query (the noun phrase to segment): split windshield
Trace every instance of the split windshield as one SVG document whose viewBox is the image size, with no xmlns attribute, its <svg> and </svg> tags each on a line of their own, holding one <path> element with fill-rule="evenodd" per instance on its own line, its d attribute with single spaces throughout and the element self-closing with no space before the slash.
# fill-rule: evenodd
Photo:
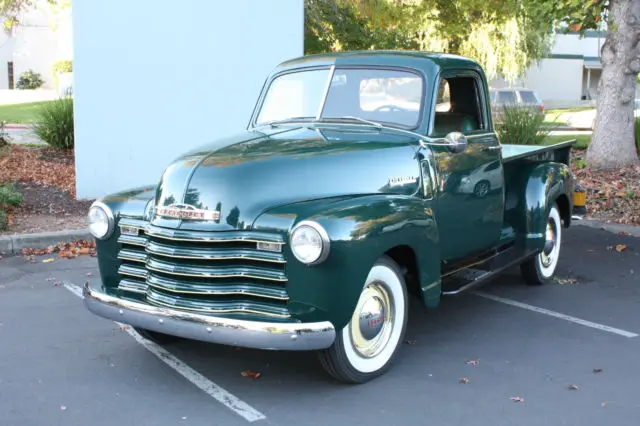
<svg viewBox="0 0 640 426">
<path fill-rule="evenodd" d="M 320 115 L 320 119 L 326 121 L 345 119 L 350 120 L 357 119 L 366 120 L 407 129 L 418 127 L 423 94 L 423 80 L 419 75 L 408 71 L 370 68 L 370 69 L 359 68 L 345 69 L 336 68 L 325 98 L 325 93 L 330 73 L 330 69 L 319 69 L 286 73 L 273 80 L 268 89 L 257 118 L 256 125 L 262 125 L 274 122 L 293 120 L 314 120 Z"/>
</svg>

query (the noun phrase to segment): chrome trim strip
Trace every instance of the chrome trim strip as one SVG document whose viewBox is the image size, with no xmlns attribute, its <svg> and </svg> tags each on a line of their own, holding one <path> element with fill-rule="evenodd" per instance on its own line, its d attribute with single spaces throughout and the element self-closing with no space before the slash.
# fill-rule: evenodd
<svg viewBox="0 0 640 426">
<path fill-rule="evenodd" d="M 253 314 L 283 319 L 291 318 L 291 314 L 280 314 L 271 312 L 264 310 L 254 309 L 245 307 L 231 308 L 202 308 L 179 306 L 180 310 L 192 312 L 198 312 L 210 314 L 240 313 L 243 314 Z M 174 309 L 177 307 L 158 299 L 157 294 L 147 292 L 146 300 L 154 304 Z"/>
<path fill-rule="evenodd" d="M 148 288 L 147 283 L 123 279 L 118 283 L 118 289 L 130 292 L 133 292 L 142 294 L 146 294 L 147 288 Z"/>
<path fill-rule="evenodd" d="M 121 249 L 117 256 L 118 259 L 142 263 L 146 263 L 148 256 L 147 254 L 138 252 L 131 250 L 125 249 Z"/>
<path fill-rule="evenodd" d="M 220 231 L 222 232 L 200 231 L 190 231 L 167 229 L 151 226 L 144 228 L 147 236 L 176 241 L 201 242 L 221 243 L 224 242 L 260 242 L 273 243 L 282 245 L 285 244 L 284 238 L 278 235 L 255 232 L 249 232 L 243 231 L 235 232 Z"/>
<path fill-rule="evenodd" d="M 335 71 L 335 65 L 331 65 L 329 72 L 328 80 L 325 87 L 323 94 L 316 116 L 316 120 L 319 120 L 325 105 L 327 96 L 328 94 Z"/>
<path fill-rule="evenodd" d="M 182 282 L 159 277 L 150 273 L 147 278 L 146 284 L 151 287 L 167 292 L 178 294 L 208 295 L 212 296 L 225 295 L 236 295 L 251 296 L 269 299 L 285 301 L 290 299 L 285 288 L 281 288 L 270 286 L 267 287 L 267 291 L 261 291 L 260 287 L 244 283 L 232 284 L 199 284 L 195 285 L 188 282 L 184 284 L 194 288 L 204 288 L 201 290 L 184 290 L 177 287 Z M 242 290 L 223 290 L 226 288 L 235 288 L 242 288 Z M 270 291 L 275 294 L 269 294 Z"/>
<path fill-rule="evenodd" d="M 146 279 L 147 275 L 147 271 L 144 269 L 138 268 L 130 265 L 122 264 L 118 269 L 118 273 L 122 275 L 126 275 L 138 278 Z"/>
<path fill-rule="evenodd" d="M 196 259 L 217 261 L 234 260 L 248 260 L 273 263 L 282 264 L 286 263 L 283 255 L 270 252 L 265 252 L 247 249 L 224 249 L 220 250 L 214 249 L 187 249 L 183 247 L 171 247 L 152 242 L 149 242 L 146 247 L 146 252 L 150 254 L 179 259 Z"/>
<path fill-rule="evenodd" d="M 87 282 L 83 287 L 84 305 L 89 311 L 98 316 L 133 326 L 190 339 L 221 344 L 260 349 L 293 350 L 315 350 L 328 348 L 335 341 L 335 329 L 330 322 L 296 323 L 261 322 L 224 318 L 186 312 L 143 304 L 110 296 L 95 289 Z"/>
<path fill-rule="evenodd" d="M 120 236 L 117 241 L 118 243 L 122 244 L 126 244 L 143 247 L 146 247 L 147 239 L 144 237 L 138 236 L 124 235 L 120 235 Z"/>
<path fill-rule="evenodd" d="M 216 273 L 211 271 L 219 270 L 222 268 L 207 268 L 180 267 L 184 269 L 190 270 L 193 272 L 181 272 L 172 270 L 172 265 L 159 262 L 154 259 L 150 259 L 146 265 L 146 269 L 176 276 L 180 276 L 202 278 L 250 278 L 269 281 L 280 282 L 286 282 L 287 278 L 283 273 L 262 275 L 256 273 L 252 273 L 250 268 L 243 267 L 235 268 L 225 268 L 222 270 L 227 270 L 232 272 L 220 272 Z M 163 270 L 162 266 L 169 266 Z M 203 271 L 198 273 L 195 272 L 201 270 Z M 277 277 L 272 276 L 277 274 Z"/>
</svg>

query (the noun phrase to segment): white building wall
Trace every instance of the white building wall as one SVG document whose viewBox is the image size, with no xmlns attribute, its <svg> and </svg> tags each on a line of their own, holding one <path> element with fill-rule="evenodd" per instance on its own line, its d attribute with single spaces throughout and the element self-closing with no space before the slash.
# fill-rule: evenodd
<svg viewBox="0 0 640 426">
<path fill-rule="evenodd" d="M 13 29 L 10 36 L 5 31 L 0 31 L 0 90 L 9 88 L 7 68 L 7 63 L 11 61 L 14 63 L 14 81 L 16 85 L 21 74 L 30 69 L 37 73 L 41 73 L 44 83 L 41 89 L 55 89 L 55 80 L 52 67 L 55 62 L 61 59 L 72 59 L 71 18 L 71 8 L 65 9 L 57 17 L 47 0 L 35 0 L 32 8 L 20 13 L 18 17 L 20 24 Z"/>
<path fill-rule="evenodd" d="M 583 64 L 582 60 L 570 59 L 561 59 L 547 58 L 542 61 L 539 66 L 535 65 L 528 70 L 526 77 L 526 86 L 535 90 L 545 103 L 545 107 L 553 107 L 570 103 L 575 103 L 579 100 L 582 93 L 582 74 Z"/>
<path fill-rule="evenodd" d="M 282 60 L 303 55 L 303 0 L 270 1 L 238 0 L 231 2 L 184 0 L 178 13 L 175 7 L 159 7 L 155 0 L 113 0 L 108 2 L 86 1 L 73 3 L 75 127 L 77 198 L 91 198 L 137 186 L 157 183 L 164 168 L 179 154 L 216 138 L 245 129 L 254 104 L 267 74 Z"/>
</svg>

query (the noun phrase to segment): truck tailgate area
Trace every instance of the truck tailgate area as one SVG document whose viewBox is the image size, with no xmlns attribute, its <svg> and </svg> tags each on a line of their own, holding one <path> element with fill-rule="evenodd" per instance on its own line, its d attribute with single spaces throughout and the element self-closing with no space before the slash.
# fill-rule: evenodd
<svg viewBox="0 0 640 426">
<path fill-rule="evenodd" d="M 575 139 L 566 140 L 568 141 L 550 145 L 524 145 L 502 144 L 502 151 L 503 163 L 512 162 L 516 160 L 551 161 L 557 162 L 569 165 L 570 159 L 570 152 L 571 146 L 575 144 Z"/>
</svg>

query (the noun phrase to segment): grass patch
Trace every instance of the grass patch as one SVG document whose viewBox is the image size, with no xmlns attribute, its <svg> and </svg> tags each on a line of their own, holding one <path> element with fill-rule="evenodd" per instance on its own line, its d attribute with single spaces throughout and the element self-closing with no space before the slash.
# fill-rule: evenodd
<svg viewBox="0 0 640 426">
<path fill-rule="evenodd" d="M 557 115 L 561 115 L 567 113 L 573 113 L 596 109 L 595 108 L 594 106 L 581 106 L 579 107 L 567 108 L 549 109 L 545 111 L 546 113 L 547 114 L 552 116 Z"/>
<path fill-rule="evenodd" d="M 576 143 L 573 147 L 573 149 L 587 149 L 591 139 L 591 134 L 577 134 L 573 135 L 569 134 L 567 135 L 547 135 L 543 142 L 544 145 L 550 145 L 559 143 L 564 142 L 575 139 Z"/>
<path fill-rule="evenodd" d="M 38 115 L 43 106 L 56 101 L 44 101 L 40 102 L 36 102 L 5 105 L 0 105 L 0 121 L 4 121 L 8 123 L 34 123 L 38 122 Z"/>
</svg>

